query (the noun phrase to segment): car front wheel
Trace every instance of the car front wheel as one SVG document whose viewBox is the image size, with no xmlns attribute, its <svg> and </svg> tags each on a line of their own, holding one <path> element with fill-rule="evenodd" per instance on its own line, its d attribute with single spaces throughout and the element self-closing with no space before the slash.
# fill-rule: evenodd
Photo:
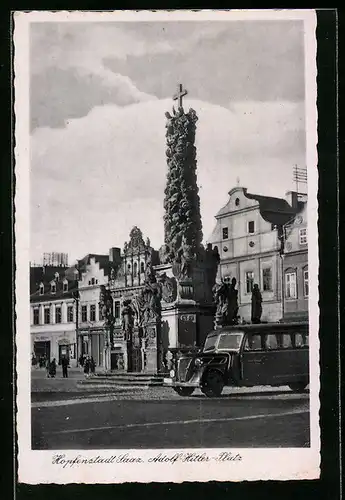
<svg viewBox="0 0 345 500">
<path fill-rule="evenodd" d="M 209 371 L 204 378 L 201 389 L 204 394 L 208 397 L 219 397 L 223 391 L 224 385 L 224 381 L 222 376 L 219 372 L 215 371 Z"/>
<path fill-rule="evenodd" d="M 301 393 L 299 392 L 303 392 L 308 384 L 304 382 L 295 382 L 290 384 L 289 383 L 289 388 L 294 392 Z"/>
<path fill-rule="evenodd" d="M 174 387 L 175 392 L 181 396 L 186 397 L 191 396 L 194 391 L 194 388 L 192 387 Z"/>
</svg>

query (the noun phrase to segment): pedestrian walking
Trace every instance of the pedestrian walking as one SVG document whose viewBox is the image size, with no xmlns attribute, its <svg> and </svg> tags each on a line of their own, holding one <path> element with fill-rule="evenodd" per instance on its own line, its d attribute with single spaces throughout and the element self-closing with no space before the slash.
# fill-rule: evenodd
<svg viewBox="0 0 345 500">
<path fill-rule="evenodd" d="M 61 360 L 62 370 L 63 378 L 68 378 L 68 368 L 69 362 L 67 357 L 65 356 L 63 356 Z"/>
<path fill-rule="evenodd" d="M 90 359 L 88 355 L 85 359 L 84 364 L 84 373 L 87 379 L 89 377 L 90 369 Z"/>
<path fill-rule="evenodd" d="M 51 378 L 55 378 L 56 374 L 56 361 L 54 357 L 53 359 L 50 363 L 49 370 L 49 375 Z"/>
<path fill-rule="evenodd" d="M 51 360 L 47 359 L 45 365 L 46 372 L 47 374 L 47 378 L 51 377 L 50 376 L 50 361 Z"/>
<path fill-rule="evenodd" d="M 85 360 L 84 355 L 80 355 L 79 360 L 79 364 L 82 368 L 84 366 L 84 362 Z"/>
</svg>

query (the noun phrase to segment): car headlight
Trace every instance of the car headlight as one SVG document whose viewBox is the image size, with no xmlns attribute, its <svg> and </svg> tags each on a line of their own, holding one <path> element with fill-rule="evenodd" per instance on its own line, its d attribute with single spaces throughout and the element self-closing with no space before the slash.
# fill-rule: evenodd
<svg viewBox="0 0 345 500">
<path fill-rule="evenodd" d="M 203 363 L 202 359 L 198 358 L 196 358 L 195 361 L 195 365 L 196 367 L 200 367 Z"/>
<path fill-rule="evenodd" d="M 173 378 L 175 375 L 175 370 L 172 369 L 172 371 L 171 369 L 169 373 L 171 378 Z"/>
</svg>

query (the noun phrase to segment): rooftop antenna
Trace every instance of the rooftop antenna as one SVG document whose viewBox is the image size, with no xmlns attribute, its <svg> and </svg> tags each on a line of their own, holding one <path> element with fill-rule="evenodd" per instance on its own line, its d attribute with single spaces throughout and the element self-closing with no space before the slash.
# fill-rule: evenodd
<svg viewBox="0 0 345 500">
<path fill-rule="evenodd" d="M 298 167 L 297 164 L 294 166 L 293 175 L 293 179 L 296 184 L 296 193 L 299 194 L 299 184 L 307 184 L 307 168 Z"/>
</svg>

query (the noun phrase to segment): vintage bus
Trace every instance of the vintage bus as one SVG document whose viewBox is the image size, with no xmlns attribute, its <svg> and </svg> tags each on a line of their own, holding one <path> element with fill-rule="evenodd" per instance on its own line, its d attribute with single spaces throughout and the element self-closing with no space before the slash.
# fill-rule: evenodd
<svg viewBox="0 0 345 500">
<path fill-rule="evenodd" d="M 208 397 L 220 396 L 224 386 L 251 387 L 256 386 L 289 386 L 294 392 L 303 392 L 309 383 L 309 326 L 307 322 L 294 323 L 274 323 L 229 326 L 214 330 L 207 337 L 202 349 L 196 352 L 181 349 L 175 351 L 170 377 L 164 379 L 164 385 L 172 387 L 180 396 L 190 396 L 197 387 Z"/>
</svg>

